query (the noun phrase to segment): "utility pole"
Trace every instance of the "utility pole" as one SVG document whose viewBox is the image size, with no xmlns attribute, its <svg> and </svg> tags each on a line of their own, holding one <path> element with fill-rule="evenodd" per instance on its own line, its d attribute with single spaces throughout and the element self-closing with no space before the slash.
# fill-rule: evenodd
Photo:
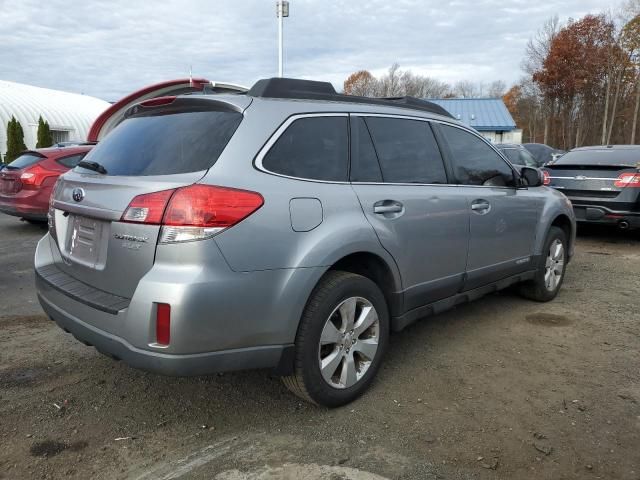
<svg viewBox="0 0 640 480">
<path fill-rule="evenodd" d="M 286 0 L 277 0 L 276 4 L 277 8 L 278 28 L 278 76 L 283 78 L 283 18 L 289 16 L 289 2 Z"/>
</svg>

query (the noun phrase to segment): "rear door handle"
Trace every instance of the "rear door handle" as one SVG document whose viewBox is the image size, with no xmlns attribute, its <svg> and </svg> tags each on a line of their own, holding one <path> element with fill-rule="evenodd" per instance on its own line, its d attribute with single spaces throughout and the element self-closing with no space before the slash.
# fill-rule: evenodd
<svg viewBox="0 0 640 480">
<path fill-rule="evenodd" d="M 380 201 L 374 204 L 374 213 L 377 214 L 400 213 L 403 212 L 403 207 L 402 203 L 396 201 L 388 200 Z"/>
<path fill-rule="evenodd" d="M 472 210 L 478 213 L 486 213 L 489 211 L 490 207 L 490 203 L 484 200 L 476 200 L 472 202 L 471 207 Z"/>
</svg>

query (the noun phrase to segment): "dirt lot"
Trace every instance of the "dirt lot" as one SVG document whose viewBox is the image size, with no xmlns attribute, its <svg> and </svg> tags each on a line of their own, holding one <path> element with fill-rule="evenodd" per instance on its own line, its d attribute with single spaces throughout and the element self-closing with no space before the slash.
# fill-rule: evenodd
<svg viewBox="0 0 640 480">
<path fill-rule="evenodd" d="M 85 478 L 306 479 L 541 479 L 640 479 L 640 236 L 593 229 L 580 233 L 576 257 L 570 265 L 563 290 L 552 304 L 527 302 L 507 291 L 421 322 L 392 338 L 390 351 L 376 384 L 362 399 L 349 406 L 331 411 L 301 403 L 267 372 L 255 371 L 192 379 L 165 378 L 130 369 L 78 343 L 41 315 L 32 286 L 31 258 L 42 229 L 2 216 L 0 225 L 0 478 Z"/>
</svg>

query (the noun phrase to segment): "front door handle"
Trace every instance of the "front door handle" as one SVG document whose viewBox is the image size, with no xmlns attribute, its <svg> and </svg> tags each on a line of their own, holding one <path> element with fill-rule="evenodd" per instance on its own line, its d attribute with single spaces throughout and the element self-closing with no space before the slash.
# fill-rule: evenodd
<svg viewBox="0 0 640 480">
<path fill-rule="evenodd" d="M 472 210 L 479 214 L 483 214 L 488 212 L 489 211 L 491 206 L 489 202 L 485 200 L 476 200 L 472 202 L 471 207 Z"/>
<path fill-rule="evenodd" d="M 402 213 L 404 209 L 403 205 L 399 202 L 391 200 L 380 201 L 375 203 L 373 209 L 375 214 L 385 214 Z"/>
</svg>

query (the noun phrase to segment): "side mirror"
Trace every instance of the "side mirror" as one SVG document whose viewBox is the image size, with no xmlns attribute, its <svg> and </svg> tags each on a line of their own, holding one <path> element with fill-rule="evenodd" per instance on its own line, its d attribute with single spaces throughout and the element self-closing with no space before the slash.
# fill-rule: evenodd
<svg viewBox="0 0 640 480">
<path fill-rule="evenodd" d="M 538 187 L 543 185 L 544 181 L 544 177 L 542 172 L 539 168 L 527 167 L 526 166 L 521 168 L 521 179 L 523 184 L 522 186 L 534 187 Z"/>
</svg>

